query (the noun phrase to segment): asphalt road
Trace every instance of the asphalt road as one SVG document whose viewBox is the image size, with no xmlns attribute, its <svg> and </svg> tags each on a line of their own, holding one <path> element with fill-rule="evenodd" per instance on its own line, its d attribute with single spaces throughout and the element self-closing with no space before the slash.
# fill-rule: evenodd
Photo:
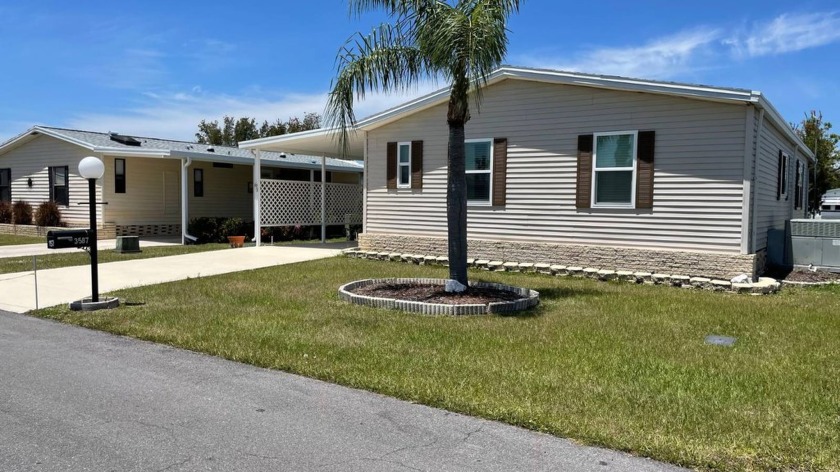
<svg viewBox="0 0 840 472">
<path fill-rule="evenodd" d="M 612 451 L 576 445 L 569 441 L 490 421 L 481 420 L 276 371 L 262 369 L 191 352 L 15 314 L 0 311 L 0 471 L 63 471 L 294 470 L 305 471 L 328 470 L 391 471 L 414 470 L 453 471 L 457 470 L 506 471 L 671 471 L 674 467 Z"/>
</svg>

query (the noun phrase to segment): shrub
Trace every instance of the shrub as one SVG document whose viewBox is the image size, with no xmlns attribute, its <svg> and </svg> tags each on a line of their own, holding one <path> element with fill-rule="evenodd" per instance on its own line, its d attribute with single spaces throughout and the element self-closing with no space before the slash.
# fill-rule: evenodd
<svg viewBox="0 0 840 472">
<path fill-rule="evenodd" d="M 53 201 L 47 201 L 40 204 L 35 214 L 35 221 L 38 226 L 61 226 L 61 213 L 57 204 Z"/>
<path fill-rule="evenodd" d="M 13 220 L 13 216 L 12 205 L 6 201 L 0 200 L 0 224 L 11 224 Z"/>
<path fill-rule="evenodd" d="M 245 222 L 240 218 L 228 218 L 221 223 L 220 228 L 221 237 L 225 238 L 229 236 L 240 236 L 248 234 L 248 229 Z"/>
<path fill-rule="evenodd" d="M 33 212 L 32 207 L 29 203 L 22 200 L 19 200 L 13 204 L 12 210 L 13 214 L 13 220 L 14 224 L 32 225 L 33 220 Z"/>
<path fill-rule="evenodd" d="M 198 217 L 191 219 L 191 220 L 188 226 L 188 234 L 195 236 L 200 244 L 215 242 L 221 242 L 222 240 L 219 227 L 222 219 L 220 218 L 202 217 Z"/>
</svg>

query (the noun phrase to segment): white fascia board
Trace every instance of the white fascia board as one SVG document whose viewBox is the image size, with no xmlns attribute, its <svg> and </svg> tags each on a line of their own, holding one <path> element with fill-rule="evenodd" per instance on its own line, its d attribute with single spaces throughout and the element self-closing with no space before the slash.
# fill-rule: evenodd
<svg viewBox="0 0 840 472">
<path fill-rule="evenodd" d="M 131 149 L 107 147 L 94 147 L 90 149 L 94 152 L 109 156 L 126 157 L 140 157 L 157 158 L 170 157 L 170 150 L 158 149 L 153 150 L 147 149 Z"/>
<path fill-rule="evenodd" d="M 499 70 L 506 77 L 542 82 L 583 86 L 616 90 L 643 92 L 695 98 L 716 101 L 753 102 L 756 92 L 748 90 L 654 81 L 621 77 L 590 75 L 571 72 L 539 70 L 505 67 Z"/>
<path fill-rule="evenodd" d="M 49 129 L 42 128 L 38 126 L 34 126 L 29 132 L 36 132 L 62 140 L 66 142 L 80 146 L 95 152 L 95 146 L 88 142 L 76 139 L 54 131 Z"/>
<path fill-rule="evenodd" d="M 235 156 L 224 154 L 211 154 L 200 152 L 183 151 L 179 150 L 172 150 L 169 155 L 175 158 L 189 158 L 194 161 L 207 162 L 213 162 L 248 165 L 253 165 L 254 159 L 247 157 Z"/>
<path fill-rule="evenodd" d="M 756 91 L 757 97 L 756 104 L 759 109 L 764 109 L 767 116 L 782 133 L 795 144 L 798 145 L 804 155 L 807 156 L 810 162 L 813 163 L 817 160 L 814 153 L 799 137 L 772 104 L 760 93 Z"/>
<path fill-rule="evenodd" d="M 573 85 L 621 91 L 630 91 L 651 93 L 721 102 L 752 103 L 757 101 L 759 93 L 755 91 L 675 83 L 650 81 L 617 77 L 591 75 L 569 72 L 521 68 L 505 66 L 492 73 L 487 79 L 485 87 L 507 79 L 514 79 L 556 84 Z M 357 128 L 367 131 L 383 126 L 409 115 L 446 102 L 448 100 L 450 88 L 447 86 L 432 93 L 360 120 L 357 124 Z"/>
<path fill-rule="evenodd" d="M 266 150 L 267 146 L 277 143 L 281 143 L 292 138 L 305 138 L 323 135 L 326 135 L 332 132 L 337 132 L 337 129 L 333 128 L 328 128 L 324 129 L 320 129 L 310 130 L 294 133 L 267 137 L 244 141 L 238 143 L 238 147 L 242 149 L 259 149 Z"/>
</svg>

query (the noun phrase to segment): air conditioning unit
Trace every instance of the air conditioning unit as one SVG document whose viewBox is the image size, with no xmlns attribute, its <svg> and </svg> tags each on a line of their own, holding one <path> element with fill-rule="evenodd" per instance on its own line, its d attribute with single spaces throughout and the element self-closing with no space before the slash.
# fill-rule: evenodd
<svg viewBox="0 0 840 472">
<path fill-rule="evenodd" d="M 813 266 L 828 269 L 834 271 L 840 271 L 840 220 L 795 219 L 790 221 L 791 255 L 794 266 Z"/>
</svg>

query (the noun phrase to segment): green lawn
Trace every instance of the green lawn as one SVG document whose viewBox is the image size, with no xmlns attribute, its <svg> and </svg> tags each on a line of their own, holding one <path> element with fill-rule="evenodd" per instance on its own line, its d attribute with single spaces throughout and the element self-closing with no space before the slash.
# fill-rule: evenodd
<svg viewBox="0 0 840 472">
<path fill-rule="evenodd" d="M 17 235 L 5 234 L 0 234 L 0 246 L 15 245 L 32 244 L 36 244 L 41 243 L 46 244 L 46 237 L 37 237 Z"/>
<path fill-rule="evenodd" d="M 357 387 L 458 412 L 494 419 L 578 440 L 701 469 L 730 470 L 840 470 L 840 287 L 817 289 L 786 289 L 779 295 L 758 297 L 525 274 L 471 273 L 472 278 L 530 287 L 541 291 L 542 305 L 518 316 L 434 317 L 361 307 L 340 302 L 335 291 L 341 283 L 374 276 L 444 277 L 447 269 L 344 258 L 332 259 L 127 290 L 116 293 L 124 299 L 145 304 L 92 313 L 69 312 L 64 306 L 40 311 L 36 315 Z M 704 336 L 713 333 L 738 337 L 732 348 L 704 344 Z"/>
</svg>

